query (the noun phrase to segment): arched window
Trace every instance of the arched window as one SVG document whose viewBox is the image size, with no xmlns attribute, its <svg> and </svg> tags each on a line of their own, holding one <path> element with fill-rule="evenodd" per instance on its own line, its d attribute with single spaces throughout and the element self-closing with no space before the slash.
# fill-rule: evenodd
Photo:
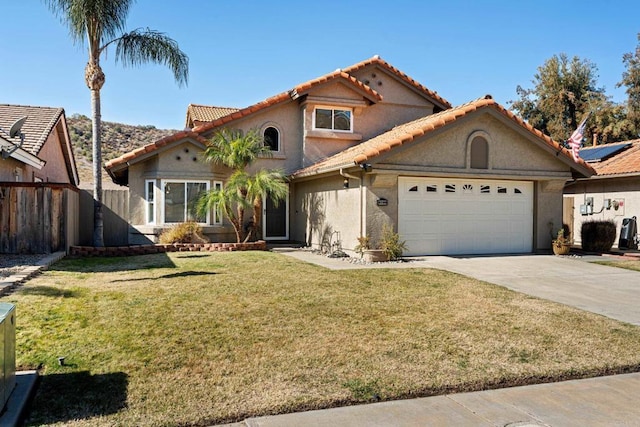
<svg viewBox="0 0 640 427">
<path fill-rule="evenodd" d="M 481 136 L 477 136 L 472 139 L 470 150 L 470 168 L 479 169 L 488 169 L 489 159 L 489 149 L 487 140 Z"/>
<path fill-rule="evenodd" d="M 264 144 L 269 147 L 271 151 L 280 151 L 280 140 L 279 131 L 274 127 L 269 126 L 264 131 Z"/>
</svg>

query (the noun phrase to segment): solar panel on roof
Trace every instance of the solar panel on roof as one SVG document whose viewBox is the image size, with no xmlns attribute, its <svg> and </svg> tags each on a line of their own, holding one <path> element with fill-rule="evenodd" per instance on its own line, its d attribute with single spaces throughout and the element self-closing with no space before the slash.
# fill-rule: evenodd
<svg viewBox="0 0 640 427">
<path fill-rule="evenodd" d="M 631 145 L 629 142 L 628 144 L 604 145 L 599 146 L 595 147 L 584 148 L 580 149 L 579 154 L 580 158 L 587 162 L 598 162 L 604 160 L 609 157 L 618 153 L 625 149 Z"/>
</svg>

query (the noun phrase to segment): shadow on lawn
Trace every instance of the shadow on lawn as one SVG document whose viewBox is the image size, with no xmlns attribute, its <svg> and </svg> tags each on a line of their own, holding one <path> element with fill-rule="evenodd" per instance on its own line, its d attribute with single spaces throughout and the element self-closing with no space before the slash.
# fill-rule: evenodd
<svg viewBox="0 0 640 427">
<path fill-rule="evenodd" d="M 55 271 L 78 272 L 80 273 L 128 271 L 159 268 L 176 268 L 176 265 L 166 253 L 160 253 L 158 254 L 153 254 L 123 257 L 67 258 L 55 263 L 48 268 L 48 270 Z"/>
<path fill-rule="evenodd" d="M 158 277 L 151 277 L 119 279 L 113 280 L 112 279 L 111 283 L 121 282 L 125 282 L 142 281 L 148 280 L 169 279 L 182 277 L 197 276 L 214 275 L 219 273 L 214 272 L 210 272 L 204 271 L 205 272 L 197 271 L 182 271 L 184 272 L 166 274 Z"/>
<path fill-rule="evenodd" d="M 127 407 L 128 374 L 120 372 L 92 375 L 87 371 L 69 373 L 45 375 L 41 377 L 39 385 L 27 419 L 27 425 L 36 425 L 63 422 L 78 419 L 84 419 L 116 413 Z"/>
<path fill-rule="evenodd" d="M 62 289 L 50 286 L 31 286 L 27 287 L 21 287 L 19 293 L 25 295 L 33 295 L 49 297 L 54 297 L 71 298 L 80 296 L 80 292 L 74 290 L 70 290 Z"/>
</svg>

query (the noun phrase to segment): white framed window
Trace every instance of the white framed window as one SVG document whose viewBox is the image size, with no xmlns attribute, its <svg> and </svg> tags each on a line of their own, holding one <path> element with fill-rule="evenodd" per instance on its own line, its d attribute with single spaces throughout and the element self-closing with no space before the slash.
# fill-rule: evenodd
<svg viewBox="0 0 640 427">
<path fill-rule="evenodd" d="M 216 225 L 222 225 L 223 221 L 223 214 L 222 209 L 218 206 L 214 209 L 214 213 L 213 224 Z M 213 190 L 222 190 L 224 184 L 220 181 L 215 181 L 213 185 Z"/>
<path fill-rule="evenodd" d="M 162 215 L 163 223 L 167 224 L 172 223 L 179 223 L 187 221 L 194 221 L 198 223 L 205 224 L 209 224 L 209 213 L 204 217 L 197 214 L 197 204 L 200 196 L 210 188 L 210 182 L 203 180 L 191 180 L 187 181 L 181 180 L 162 180 Z"/>
<path fill-rule="evenodd" d="M 156 224 L 155 193 L 155 180 L 151 179 L 152 180 L 145 180 L 145 189 L 146 211 L 146 224 Z"/>
<path fill-rule="evenodd" d="M 319 130 L 330 130 L 342 132 L 353 132 L 353 123 L 352 116 L 352 109 L 325 107 L 316 107 L 314 111 L 313 120 L 313 128 Z"/>
</svg>

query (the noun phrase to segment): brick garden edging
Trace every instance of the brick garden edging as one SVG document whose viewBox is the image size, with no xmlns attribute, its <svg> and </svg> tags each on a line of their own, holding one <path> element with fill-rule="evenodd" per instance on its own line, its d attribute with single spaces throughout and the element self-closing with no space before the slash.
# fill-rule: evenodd
<svg viewBox="0 0 640 427">
<path fill-rule="evenodd" d="M 216 252 L 259 250 L 263 251 L 267 250 L 266 241 L 260 241 L 244 243 L 216 243 L 176 244 L 156 244 L 109 247 L 75 246 L 69 247 L 69 257 L 91 257 L 128 256 L 172 252 L 197 252 L 201 251 Z"/>
</svg>

